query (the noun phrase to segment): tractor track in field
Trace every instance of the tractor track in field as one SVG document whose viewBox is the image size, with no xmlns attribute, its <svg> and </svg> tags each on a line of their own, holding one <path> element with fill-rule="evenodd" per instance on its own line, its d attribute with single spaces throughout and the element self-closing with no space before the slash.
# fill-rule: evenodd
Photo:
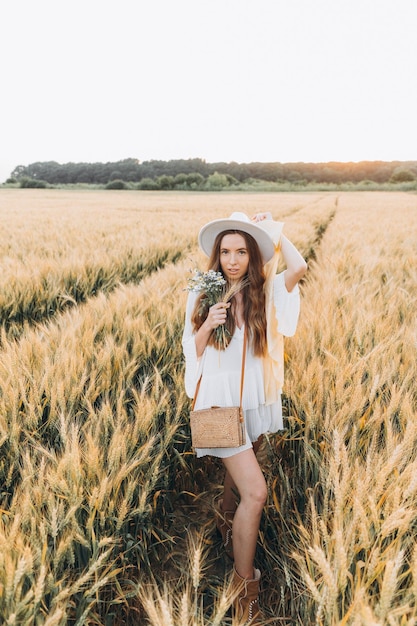
<svg viewBox="0 0 417 626">
<path fill-rule="evenodd" d="M 2 302 L 0 306 L 0 329 L 4 331 L 4 336 L 11 339 L 17 339 L 29 328 L 33 328 L 41 324 L 53 322 L 58 315 L 70 309 L 86 303 L 92 298 L 97 297 L 101 294 L 109 295 L 120 286 L 130 284 L 139 284 L 146 277 L 172 263 L 176 263 L 183 259 L 189 252 L 191 246 L 181 249 L 175 246 L 171 249 L 164 250 L 157 258 L 153 257 L 147 260 L 145 255 L 143 261 L 136 260 L 120 269 L 97 267 L 87 268 L 87 273 L 93 275 L 92 280 L 83 282 L 76 272 L 71 272 L 66 276 L 57 272 L 41 278 L 37 290 L 32 284 L 33 298 L 27 298 L 24 283 L 20 292 L 10 294 L 9 298 L 5 294 L 0 294 Z"/>
</svg>

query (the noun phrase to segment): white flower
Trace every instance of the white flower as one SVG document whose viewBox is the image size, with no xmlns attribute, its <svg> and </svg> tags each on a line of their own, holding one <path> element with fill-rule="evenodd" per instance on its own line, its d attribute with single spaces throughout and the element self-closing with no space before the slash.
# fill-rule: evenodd
<svg viewBox="0 0 417 626">
<path fill-rule="evenodd" d="M 226 283 L 226 281 L 221 273 L 213 270 L 209 270 L 205 273 L 195 268 L 193 276 L 189 280 L 187 290 L 195 292 L 203 292 L 209 301 L 210 304 L 214 304 L 218 301 L 224 290 Z"/>
</svg>

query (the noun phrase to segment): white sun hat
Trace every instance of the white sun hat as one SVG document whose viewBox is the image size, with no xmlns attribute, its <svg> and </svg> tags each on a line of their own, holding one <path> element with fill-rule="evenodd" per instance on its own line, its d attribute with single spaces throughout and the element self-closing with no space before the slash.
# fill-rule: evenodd
<svg viewBox="0 0 417 626">
<path fill-rule="evenodd" d="M 247 215 L 241 212 L 235 212 L 228 218 L 213 220 L 202 227 L 199 233 L 198 239 L 200 247 L 207 256 L 210 256 L 212 251 L 215 240 L 218 234 L 224 231 L 231 230 L 242 231 L 252 236 L 258 244 L 264 264 L 268 262 L 273 256 L 275 251 L 275 247 L 272 238 L 261 225 L 265 222 L 253 223 Z"/>
</svg>

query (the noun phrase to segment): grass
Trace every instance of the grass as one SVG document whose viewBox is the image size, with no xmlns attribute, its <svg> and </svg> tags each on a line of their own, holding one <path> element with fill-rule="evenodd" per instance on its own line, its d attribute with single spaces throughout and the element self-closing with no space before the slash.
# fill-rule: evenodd
<svg viewBox="0 0 417 626">
<path fill-rule="evenodd" d="M 263 571 L 262 597 L 267 623 L 311 625 L 416 624 L 417 558 L 415 531 L 417 516 L 417 472 L 415 291 L 417 196 L 379 193 L 233 194 L 32 191 L 3 189 L 0 194 L 1 252 L 5 270 L 0 288 L 2 327 L 0 362 L 0 615 L 3 624 L 191 625 L 230 624 L 229 568 L 215 536 L 211 501 L 220 491 L 222 473 L 219 461 L 194 458 L 190 445 L 188 422 L 189 402 L 183 390 L 183 365 L 180 345 L 188 270 L 204 261 L 195 244 L 198 229 L 206 221 L 238 211 L 271 210 L 275 218 L 285 221 L 285 231 L 309 261 L 309 273 L 302 286 L 302 313 L 296 337 L 286 341 L 285 432 L 266 439 L 260 455 L 270 491 L 259 534 L 257 565 Z M 50 305 L 43 314 L 43 301 L 59 302 L 70 287 L 70 276 L 86 285 L 83 298 L 73 297 L 69 306 Z M 21 318 L 11 320 L 4 302 L 21 301 Z M 41 293 L 36 278 L 47 266 L 50 278 Z M 93 270 L 106 278 L 98 284 Z"/>
</svg>

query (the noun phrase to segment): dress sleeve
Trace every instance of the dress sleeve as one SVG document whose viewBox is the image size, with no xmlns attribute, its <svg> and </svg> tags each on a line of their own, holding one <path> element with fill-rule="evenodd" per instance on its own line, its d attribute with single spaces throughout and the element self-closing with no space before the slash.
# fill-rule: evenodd
<svg viewBox="0 0 417 626">
<path fill-rule="evenodd" d="M 298 284 L 294 287 L 292 291 L 288 293 L 285 283 L 285 279 L 284 272 L 280 272 L 274 279 L 273 295 L 279 333 L 289 337 L 294 335 L 296 330 L 300 311 L 300 294 Z"/>
<path fill-rule="evenodd" d="M 199 373 L 201 358 L 199 359 L 197 355 L 195 340 L 195 334 L 192 327 L 191 318 L 192 314 L 198 294 L 193 292 L 190 292 L 187 299 L 185 321 L 182 339 L 183 352 L 185 359 L 185 389 L 188 397 L 193 398 Z"/>
</svg>

